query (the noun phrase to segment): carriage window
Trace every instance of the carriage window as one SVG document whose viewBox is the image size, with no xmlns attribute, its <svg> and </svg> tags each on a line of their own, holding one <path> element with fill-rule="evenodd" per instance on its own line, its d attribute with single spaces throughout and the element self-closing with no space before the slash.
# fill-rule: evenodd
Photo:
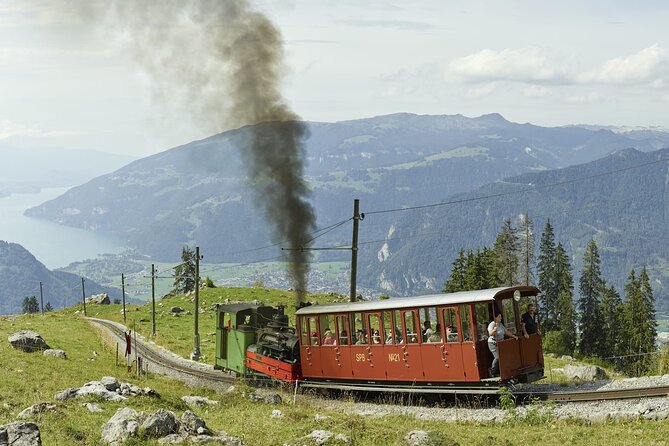
<svg viewBox="0 0 669 446">
<path fill-rule="evenodd" d="M 421 333 L 417 330 L 415 317 L 413 316 L 416 314 L 412 311 L 404 313 L 404 317 L 406 333 L 405 332 L 406 338 L 406 342 L 409 344 L 413 344 L 418 343 L 418 339 Z"/>
<path fill-rule="evenodd" d="M 383 311 L 382 315 L 383 325 L 383 331 L 381 334 L 383 340 L 385 344 L 394 344 L 395 342 L 394 338 L 391 334 L 393 325 L 393 313 L 390 311 Z"/>
<path fill-rule="evenodd" d="M 334 328 L 331 322 L 332 317 L 329 315 L 320 315 L 319 318 L 320 327 L 321 333 L 320 332 L 321 338 L 321 342 L 323 345 L 323 341 L 327 332 L 333 333 Z"/>
<path fill-rule="evenodd" d="M 300 317 L 301 337 L 301 342 L 303 346 L 309 345 L 308 332 L 308 326 L 307 319 L 303 317 L 301 319 Z"/>
<path fill-rule="evenodd" d="M 444 332 L 446 336 L 445 340 L 450 343 L 453 342 L 458 342 L 458 327 L 456 314 L 457 314 L 455 307 L 451 307 L 443 310 L 443 314 Z"/>
<path fill-rule="evenodd" d="M 313 346 L 318 346 L 319 344 L 319 338 L 318 331 L 317 322 L 315 318 L 310 318 L 309 317 L 308 322 L 310 337 L 310 344 Z"/>
<path fill-rule="evenodd" d="M 367 333 L 367 328 L 365 319 L 363 313 L 352 313 L 351 316 L 353 317 L 352 330 L 354 330 L 353 337 L 353 341 L 355 345 L 364 345 L 368 344 Z"/>
<path fill-rule="evenodd" d="M 511 333 L 515 335 L 517 330 L 516 331 L 515 315 L 514 300 L 511 298 L 506 298 L 501 301 L 502 311 L 502 315 L 504 327 L 510 331 Z"/>
<path fill-rule="evenodd" d="M 347 316 L 336 316 L 336 323 L 338 332 L 339 340 L 339 345 L 349 345 L 347 322 Z"/>
<path fill-rule="evenodd" d="M 381 335 L 382 331 L 380 318 L 378 314 L 372 314 L 368 316 L 369 318 L 369 324 L 371 340 L 371 344 L 377 345 L 382 344 L 382 339 Z"/>
<path fill-rule="evenodd" d="M 420 326 L 422 337 L 422 342 L 427 342 L 429 337 L 434 334 L 437 330 L 436 326 L 438 325 L 437 311 L 435 307 L 427 307 L 419 310 L 420 322 Z"/>
<path fill-rule="evenodd" d="M 489 313 L 489 305 L 484 303 L 479 303 L 474 306 L 475 315 L 475 322 L 478 336 L 478 340 L 487 340 L 488 336 L 487 328 L 488 324 L 493 320 Z"/>
<path fill-rule="evenodd" d="M 388 332 L 386 339 L 386 344 L 400 344 L 404 343 L 402 332 L 401 313 L 394 311 L 391 314 L 391 323 L 386 327 L 389 327 Z"/>
<path fill-rule="evenodd" d="M 472 340 L 471 319 L 470 314 L 470 306 L 468 305 L 462 304 L 459 311 L 462 331 L 462 341 L 464 342 Z"/>
</svg>

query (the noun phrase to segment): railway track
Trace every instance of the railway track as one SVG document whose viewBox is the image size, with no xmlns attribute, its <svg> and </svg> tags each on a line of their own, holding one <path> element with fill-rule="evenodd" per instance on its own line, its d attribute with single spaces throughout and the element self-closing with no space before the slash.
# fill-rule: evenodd
<svg viewBox="0 0 669 446">
<path fill-rule="evenodd" d="M 669 397 L 669 385 L 659 387 L 645 387 L 609 390 L 596 390 L 584 391 L 580 390 L 547 392 L 533 392 L 526 389 L 511 392 L 517 397 L 529 400 L 535 398 L 561 403 L 574 402 L 586 402 L 656 397 Z M 137 340 L 136 348 L 139 356 L 156 366 L 181 374 L 215 383 L 226 384 L 233 383 L 236 378 L 221 371 L 193 368 L 201 364 L 190 366 L 183 363 L 183 359 L 170 358 L 157 352 L 141 340 Z M 394 387 L 376 386 L 354 386 L 324 383 L 305 383 L 307 387 L 346 390 L 357 390 L 371 392 L 429 393 L 460 394 L 472 394 L 491 395 L 497 393 L 497 388 L 488 387 L 482 388 L 449 388 L 445 387 L 428 389 L 424 388 L 410 387 L 398 389 Z M 86 319 L 93 324 L 104 327 L 120 340 L 124 340 L 124 332 L 120 325 L 111 321 L 93 318 Z"/>
<path fill-rule="evenodd" d="M 229 375 L 222 371 L 197 369 L 186 365 L 181 362 L 186 360 L 179 360 L 170 358 L 157 352 L 142 341 L 137 338 L 136 343 L 137 354 L 143 358 L 143 361 L 148 361 L 154 365 L 160 367 L 189 376 L 213 382 L 228 384 L 235 382 L 235 377 Z M 106 320 L 93 318 L 86 318 L 91 323 L 103 327 L 109 331 L 116 337 L 123 341 L 124 338 L 124 330 L 114 322 Z"/>
</svg>

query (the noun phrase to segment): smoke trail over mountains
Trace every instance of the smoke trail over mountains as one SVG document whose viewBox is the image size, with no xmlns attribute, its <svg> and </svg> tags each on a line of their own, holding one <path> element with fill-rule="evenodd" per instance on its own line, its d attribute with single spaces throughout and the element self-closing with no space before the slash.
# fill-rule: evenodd
<svg viewBox="0 0 669 446">
<path fill-rule="evenodd" d="M 195 120 L 207 130 L 213 132 L 250 125 L 250 138 L 241 150 L 258 203 L 264 211 L 266 219 L 274 226 L 274 241 L 287 240 L 291 247 L 304 246 L 315 223 L 314 210 L 307 201 L 308 189 L 303 179 L 305 153 L 304 142 L 308 130 L 286 103 L 280 91 L 284 57 L 280 33 L 266 16 L 256 10 L 245 0 L 115 0 L 83 6 L 97 17 L 106 17 L 110 24 L 124 31 L 134 57 L 150 76 L 159 101 L 177 101 L 191 112 Z M 306 288 L 309 254 L 298 250 L 289 251 L 291 273 L 299 302 Z"/>
</svg>

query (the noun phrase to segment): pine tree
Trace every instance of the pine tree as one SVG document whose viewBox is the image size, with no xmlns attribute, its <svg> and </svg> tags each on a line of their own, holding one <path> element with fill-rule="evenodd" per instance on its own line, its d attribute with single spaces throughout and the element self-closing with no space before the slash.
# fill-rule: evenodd
<svg viewBox="0 0 669 446">
<path fill-rule="evenodd" d="M 602 317 L 602 332 L 600 352 L 603 358 L 609 358 L 616 355 L 620 350 L 624 332 L 626 326 L 623 319 L 623 304 L 620 296 L 613 286 L 607 287 L 605 286 L 602 293 L 602 297 L 600 305 L 600 310 Z"/>
<path fill-rule="evenodd" d="M 538 286 L 542 293 L 542 302 L 543 312 L 545 316 L 543 323 L 544 334 L 558 328 L 557 317 L 557 309 L 558 293 L 556 274 L 556 248 L 554 238 L 553 229 L 548 219 L 541 237 L 537 269 L 538 271 Z"/>
<path fill-rule="evenodd" d="M 582 355 L 587 356 L 602 356 L 600 350 L 602 331 L 602 319 L 600 311 L 601 296 L 604 284 L 601 274 L 600 259 L 594 238 L 587 245 L 583 260 L 583 268 L 581 274 L 579 292 L 580 296 L 579 298 L 580 320 L 579 324 L 580 334 L 579 350 Z"/>
<path fill-rule="evenodd" d="M 518 257 L 519 249 L 519 245 L 515 229 L 512 225 L 510 218 L 504 221 L 502 228 L 495 241 L 493 249 L 496 256 L 496 262 L 499 274 L 499 278 L 504 286 L 512 286 L 518 283 L 518 273 L 519 261 Z"/>
<path fill-rule="evenodd" d="M 534 231 L 533 222 L 527 214 L 521 215 L 518 231 L 519 249 L 519 276 L 520 282 L 526 285 L 529 285 L 533 283 L 534 276 L 532 271 L 532 267 L 535 257 L 535 252 Z"/>
<path fill-rule="evenodd" d="M 51 302 L 47 302 L 44 308 L 45 312 L 48 312 L 53 311 L 53 308 L 51 304 L 49 303 Z"/>
<path fill-rule="evenodd" d="M 465 276 L 467 259 L 465 255 L 464 249 L 461 249 L 458 257 L 453 261 L 451 274 L 444 286 L 443 292 L 448 293 L 456 292 L 465 290 Z"/>
<path fill-rule="evenodd" d="M 175 268 L 174 291 L 177 293 L 187 293 L 195 290 L 195 252 L 185 245 L 183 248 L 181 257 L 182 263 Z"/>
<path fill-rule="evenodd" d="M 32 297 L 25 297 L 22 303 L 22 309 L 23 313 L 28 314 L 36 313 L 39 312 L 39 305 L 35 296 L 30 296 Z"/>
<path fill-rule="evenodd" d="M 628 277 L 628 281 L 625 286 L 626 300 L 624 311 L 625 329 L 624 334 L 625 338 L 622 343 L 625 348 L 626 357 L 623 366 L 626 373 L 637 376 L 648 373 L 653 362 L 652 356 L 648 354 L 655 350 L 655 338 L 657 334 L 655 326 L 654 298 L 645 266 L 637 279 L 633 269 Z"/>
<path fill-rule="evenodd" d="M 562 348 L 562 353 L 572 355 L 576 345 L 575 341 L 576 335 L 576 314 L 573 302 L 573 280 L 571 267 L 568 256 L 560 242 L 555 249 L 555 264 L 553 270 L 556 285 L 557 295 L 555 302 L 554 315 L 555 319 L 552 321 L 559 332 L 560 344 Z"/>
</svg>

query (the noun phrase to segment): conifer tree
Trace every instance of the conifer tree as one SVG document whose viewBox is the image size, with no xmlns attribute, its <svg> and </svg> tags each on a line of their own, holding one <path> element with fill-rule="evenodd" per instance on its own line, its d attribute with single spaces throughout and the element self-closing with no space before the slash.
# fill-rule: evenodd
<svg viewBox="0 0 669 446">
<path fill-rule="evenodd" d="M 602 333 L 601 329 L 602 325 L 602 319 L 600 310 L 601 300 L 601 296 L 604 284 L 601 274 L 600 259 L 596 243 L 593 239 L 587 244 L 583 259 L 583 268 L 581 274 L 579 290 L 579 301 L 580 319 L 579 323 L 580 335 L 579 349 L 581 354 L 585 356 L 602 356 L 600 349 Z"/>
<path fill-rule="evenodd" d="M 555 249 L 555 264 L 553 270 L 556 285 L 557 295 L 555 302 L 554 317 L 556 318 L 552 322 L 560 334 L 559 336 L 563 354 L 572 354 L 576 346 L 576 314 L 573 302 L 573 280 L 572 271 L 568 256 L 560 242 Z"/>
<path fill-rule="evenodd" d="M 625 326 L 623 343 L 627 357 L 624 362 L 624 369 L 628 374 L 638 376 L 649 372 L 653 361 L 651 353 L 655 350 L 655 338 L 657 334 L 655 326 L 654 298 L 645 266 L 639 275 L 638 280 L 633 269 L 625 286 L 626 298 L 624 313 Z"/>
<path fill-rule="evenodd" d="M 496 263 L 501 284 L 505 286 L 512 286 L 518 283 L 518 271 L 519 261 L 518 257 L 519 249 L 519 245 L 515 228 L 512 226 L 510 218 L 504 221 L 502 228 L 495 241 L 493 249 L 496 256 Z"/>
<path fill-rule="evenodd" d="M 22 307 L 23 313 L 28 314 L 36 313 L 39 312 L 39 305 L 35 296 L 30 296 L 32 297 L 25 297 L 22 303 Z"/>
<path fill-rule="evenodd" d="M 182 250 L 182 255 L 181 257 L 182 263 L 175 268 L 174 290 L 178 293 L 187 293 L 195 290 L 195 251 L 190 249 L 188 246 L 184 246 Z"/>
<path fill-rule="evenodd" d="M 452 262 L 452 270 L 449 278 L 446 282 L 444 286 L 443 292 L 450 293 L 465 290 L 465 276 L 467 261 L 465 254 L 464 249 L 461 249 L 457 258 Z"/>
<path fill-rule="evenodd" d="M 553 229 L 549 219 L 542 234 L 540 243 L 537 270 L 538 272 L 538 286 L 542 293 L 542 311 L 544 315 L 543 328 L 545 334 L 558 328 L 557 317 L 557 310 L 558 292 L 556 274 L 556 248 L 554 238 Z"/>
<path fill-rule="evenodd" d="M 51 306 L 50 302 L 47 302 L 44 308 L 45 312 L 48 312 L 53 311 L 53 307 Z"/>
<path fill-rule="evenodd" d="M 608 287 L 604 286 L 600 306 L 600 310 L 602 317 L 602 333 L 604 333 L 601 340 L 600 352 L 603 358 L 610 358 L 617 355 L 621 349 L 621 345 L 626 326 L 623 319 L 623 304 L 620 295 L 613 286 Z M 617 364 L 616 360 L 611 362 Z"/>
<path fill-rule="evenodd" d="M 535 256 L 534 229 L 532 220 L 526 213 L 520 216 L 520 222 L 518 230 L 519 250 L 519 279 L 520 283 L 527 285 L 534 283 L 534 276 L 532 270 L 532 266 L 534 262 Z"/>
</svg>

